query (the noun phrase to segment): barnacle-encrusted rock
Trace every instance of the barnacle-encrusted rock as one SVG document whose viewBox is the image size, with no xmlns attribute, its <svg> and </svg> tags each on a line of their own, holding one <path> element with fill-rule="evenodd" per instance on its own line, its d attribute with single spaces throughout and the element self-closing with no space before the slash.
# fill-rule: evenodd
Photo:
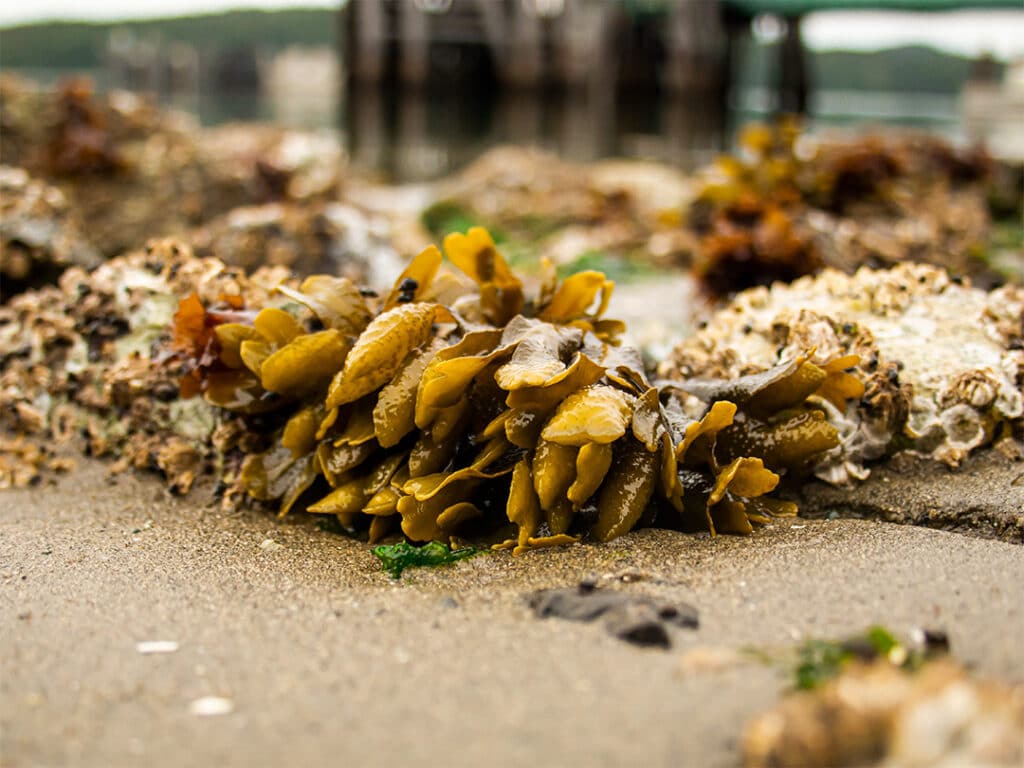
<svg viewBox="0 0 1024 768">
<path fill-rule="evenodd" d="M 422 212 L 422 223 L 437 237 L 468 221 L 480 223 L 558 264 L 569 263 L 589 252 L 626 256 L 638 254 L 664 262 L 689 245 L 693 237 L 678 227 L 680 210 L 693 198 L 693 182 L 679 170 L 653 163 L 619 160 L 580 165 L 537 150 L 518 147 L 494 147 L 460 172 L 438 183 L 432 193 L 432 203 Z"/>
<path fill-rule="evenodd" d="M 386 222 L 351 205 L 338 202 L 309 201 L 298 203 L 289 201 L 239 206 L 188 233 L 187 238 L 199 256 L 214 256 L 228 263 L 250 271 L 264 265 L 282 265 L 301 275 L 325 271 L 346 276 L 357 282 L 372 281 L 371 267 L 379 262 L 392 263 L 398 259 L 387 239 L 389 232 Z"/>
<path fill-rule="evenodd" d="M 18 294 L 0 308 L 0 428 L 46 445 L 44 454 L 32 453 L 16 442 L 4 442 L 4 475 L 16 482 L 37 477 L 39 468 L 52 465 L 52 449 L 71 444 L 95 456 L 122 456 L 122 466 L 162 470 L 175 491 L 185 492 L 231 440 L 226 420 L 217 437 L 218 413 L 202 399 L 178 399 L 180 378 L 188 371 L 166 353 L 172 320 L 181 296 L 196 295 L 196 301 L 220 311 L 219 320 L 239 319 L 234 305 L 284 303 L 287 297 L 269 292 L 289 275 L 283 268 L 262 269 L 250 278 L 214 259 L 195 259 L 188 247 L 173 241 L 156 241 L 147 248 L 107 262 L 90 273 L 76 266 L 64 271 L 58 285 Z M 202 359 L 206 346 L 192 350 Z"/>
<path fill-rule="evenodd" d="M 16 164 L 56 186 L 64 193 L 73 216 L 86 231 L 89 242 L 107 257 L 141 245 L 152 237 L 180 232 L 212 212 L 211 181 L 199 165 L 193 134 L 197 127 L 182 114 L 160 111 L 147 101 L 122 90 L 98 97 L 87 80 L 73 78 L 54 90 L 41 90 L 8 77 L 0 80 L 0 152 L 7 164 Z"/>
<path fill-rule="evenodd" d="M 709 394 L 710 411 L 700 422 L 686 417 L 672 398 L 649 384 L 637 354 L 618 345 L 622 324 L 602 317 L 614 286 L 600 273 L 583 271 L 559 283 L 549 263 L 537 296 L 528 296 L 484 229 L 447 236 L 444 250 L 469 281 L 443 268 L 440 250 L 429 246 L 409 265 L 383 300 L 362 296 L 347 279 L 315 276 L 281 291 L 301 309 L 295 315 L 274 307 L 241 312 L 232 320 L 192 296 L 181 300 L 175 319 L 175 345 L 188 373 L 183 392 L 201 391 L 209 403 L 244 417 L 260 417 L 265 450 L 247 451 L 238 482 L 253 498 L 278 502 L 281 514 L 303 504 L 313 513 L 334 514 L 345 527 L 368 526 L 371 541 L 397 529 L 414 542 L 480 535 L 516 551 L 574 542 L 584 535 L 603 542 L 650 522 L 742 533 L 773 515 L 795 513 L 794 505 L 763 498 L 778 485 L 779 472 L 797 469 L 813 455 L 835 445 L 835 430 L 804 400 L 830 382 L 838 395 L 847 396 L 831 368 L 813 366 L 803 359 L 724 393 L 746 408 L 735 422 L 736 406 Z M 797 438 L 789 441 L 773 433 L 786 428 Z"/>
<path fill-rule="evenodd" d="M 912 449 L 954 467 L 972 450 L 1020 427 L 1024 409 L 1024 350 L 1020 347 L 1024 316 L 1024 290 L 1012 285 L 986 292 L 951 277 L 943 270 L 926 265 L 904 264 L 889 270 L 861 269 L 851 277 L 829 269 L 817 277 L 745 291 L 714 316 L 703 330 L 680 344 L 660 371 L 665 376 L 683 380 L 704 377 L 729 379 L 767 369 L 812 348 L 812 362 L 820 364 L 856 354 L 860 363 L 845 362 L 864 382 L 864 392 L 858 395 L 839 371 L 832 371 L 830 391 L 846 394 L 847 404 L 823 391 L 818 404 L 839 433 L 841 444 L 816 464 L 815 473 L 834 484 L 866 476 L 865 463 L 901 449 Z"/>
<path fill-rule="evenodd" d="M 53 281 L 60 272 L 73 265 L 89 268 L 99 263 L 99 254 L 87 241 L 69 215 L 69 207 L 63 193 L 58 189 L 30 176 L 24 169 L 0 165 L 0 297 L 5 299 L 26 288 Z"/>
</svg>

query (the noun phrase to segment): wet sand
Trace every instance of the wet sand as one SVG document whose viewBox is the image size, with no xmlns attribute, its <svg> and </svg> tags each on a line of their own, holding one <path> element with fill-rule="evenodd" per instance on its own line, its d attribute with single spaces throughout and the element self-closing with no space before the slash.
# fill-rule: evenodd
<svg viewBox="0 0 1024 768">
<path fill-rule="evenodd" d="M 804 636 L 841 636 L 880 622 L 898 631 L 917 625 L 947 629 L 955 655 L 982 673 L 1020 682 L 1024 673 L 1024 613 L 1019 600 L 1024 574 L 1024 547 L 923 528 L 860 520 L 785 521 L 746 538 L 697 536 L 645 530 L 612 542 L 512 557 L 506 553 L 482 556 L 441 569 L 411 571 L 393 583 L 363 544 L 321 530 L 306 516 L 281 523 L 257 510 L 228 515 L 197 500 L 171 498 L 155 478 L 122 476 L 112 485 L 102 464 L 86 463 L 53 486 L 0 494 L 0 755 L 4 766 L 353 765 L 729 766 L 739 764 L 738 740 L 745 719 L 771 704 L 788 683 L 780 669 L 753 663 L 684 675 L 679 658 L 694 646 L 786 648 Z M 700 612 L 699 630 L 674 629 L 671 651 L 638 648 L 610 637 L 600 625 L 534 619 L 523 597 L 537 588 L 572 585 L 587 575 L 618 588 L 690 602 Z M 223 696 L 234 704 L 230 714 L 203 718 L 190 713 L 190 703 L 203 696 Z M 136 642 L 171 639 L 180 645 L 174 653 L 141 655 Z M 624 584 L 622 573 L 645 578 Z"/>
</svg>

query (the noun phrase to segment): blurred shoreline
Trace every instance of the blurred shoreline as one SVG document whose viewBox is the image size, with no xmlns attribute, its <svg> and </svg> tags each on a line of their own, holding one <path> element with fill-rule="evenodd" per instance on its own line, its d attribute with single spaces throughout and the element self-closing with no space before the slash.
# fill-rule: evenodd
<svg viewBox="0 0 1024 768">
<path fill-rule="evenodd" d="M 221 88 L 188 92 L 148 93 L 158 104 L 190 114 L 204 127 L 236 122 L 267 122 L 290 128 L 334 133 L 343 143 L 356 165 L 396 183 L 432 181 L 459 170 L 490 148 L 509 143 L 538 147 L 575 161 L 588 162 L 615 156 L 664 162 L 689 172 L 701 167 L 722 151 L 731 149 L 734 130 L 747 122 L 768 118 L 775 111 L 770 88 L 744 87 L 735 92 L 723 124 L 707 101 L 664 99 L 639 111 L 625 104 L 602 115 L 587 99 L 569 99 L 554 95 L 497 94 L 489 103 L 468 108 L 456 95 L 447 99 L 411 94 L 400 96 L 394 106 L 371 94 L 357 99 L 351 134 L 345 131 L 347 104 L 330 76 L 315 77 L 316 87 L 296 88 L 294 80 L 285 79 L 263 88 Z M 971 143 L 971 134 L 957 94 L 825 89 L 815 91 L 805 126 L 810 133 L 872 125 L 882 128 L 922 128 L 957 143 Z M 27 79 L 46 89 L 74 75 L 90 77 L 100 93 L 119 86 L 104 69 L 32 68 L 7 68 L 4 72 Z M 997 144 L 988 148 L 996 155 L 1005 155 Z"/>
</svg>

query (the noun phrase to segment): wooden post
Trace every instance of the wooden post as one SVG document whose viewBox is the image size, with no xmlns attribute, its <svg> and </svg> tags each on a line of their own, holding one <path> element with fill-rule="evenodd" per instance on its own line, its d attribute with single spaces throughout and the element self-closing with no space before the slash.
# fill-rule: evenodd
<svg viewBox="0 0 1024 768">
<path fill-rule="evenodd" d="M 807 114 L 808 96 L 808 76 L 800 32 L 801 16 L 786 17 L 786 33 L 779 50 L 780 60 L 779 73 L 779 96 L 778 107 L 780 112 L 801 115 Z"/>
</svg>

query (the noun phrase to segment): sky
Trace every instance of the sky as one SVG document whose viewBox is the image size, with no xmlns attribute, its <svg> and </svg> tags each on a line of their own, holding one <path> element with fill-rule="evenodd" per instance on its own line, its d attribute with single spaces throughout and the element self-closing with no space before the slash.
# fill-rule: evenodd
<svg viewBox="0 0 1024 768">
<path fill-rule="evenodd" d="M 924 44 L 970 56 L 986 52 L 1005 58 L 1024 56 L 1024 4 L 1021 11 L 965 12 L 921 14 L 861 12 L 834 12 L 813 14 L 805 19 L 803 33 L 805 42 L 813 49 L 838 48 L 869 50 L 908 44 Z M 0 3 L 0 26 L 51 19 L 109 20 L 184 15 L 222 11 L 238 7 L 271 9 L 287 7 L 337 7 L 340 0 L 92 0 L 29 0 L 21 2 L 6 0 Z"/>
</svg>

